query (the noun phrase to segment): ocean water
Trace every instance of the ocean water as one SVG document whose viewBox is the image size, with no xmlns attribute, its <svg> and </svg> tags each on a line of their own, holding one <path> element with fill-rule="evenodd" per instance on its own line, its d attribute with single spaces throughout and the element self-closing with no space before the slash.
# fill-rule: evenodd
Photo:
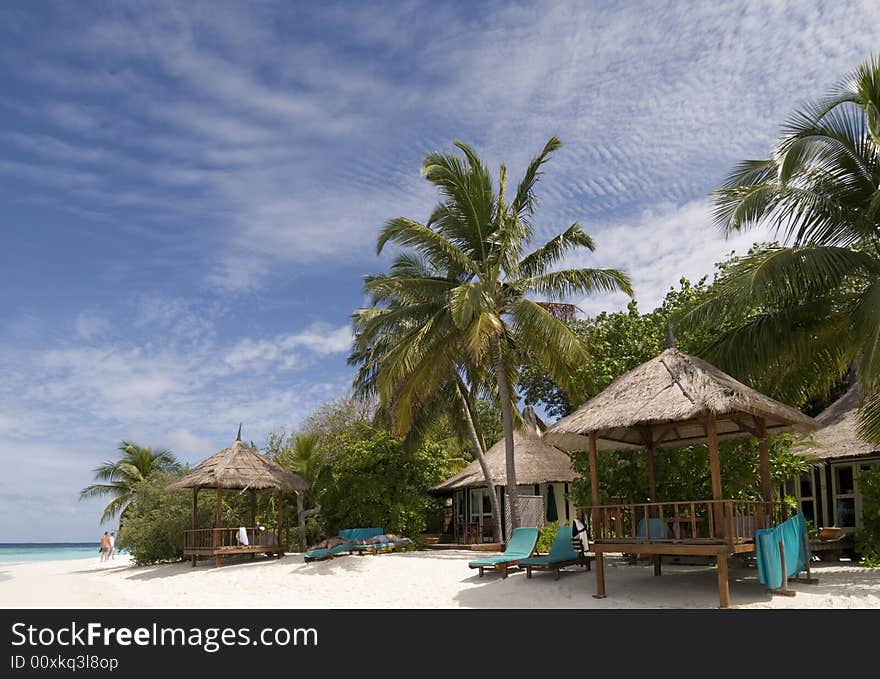
<svg viewBox="0 0 880 679">
<path fill-rule="evenodd" d="M 0 543 L 0 563 L 15 563 L 58 560 L 65 560 L 89 558 L 99 559 L 98 542 L 90 543 Z"/>
</svg>

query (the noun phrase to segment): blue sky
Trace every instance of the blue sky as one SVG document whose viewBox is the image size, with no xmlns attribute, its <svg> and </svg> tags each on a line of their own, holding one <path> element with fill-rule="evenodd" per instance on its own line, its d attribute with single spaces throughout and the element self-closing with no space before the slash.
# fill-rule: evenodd
<svg viewBox="0 0 880 679">
<path fill-rule="evenodd" d="M 0 481 L 0 541 L 92 539 L 98 532 L 101 502 L 78 503 L 77 493 L 122 438 L 170 448 L 186 461 L 196 461 L 229 444 L 240 420 L 246 437 L 262 443 L 268 431 L 294 428 L 313 407 L 348 390 L 349 313 L 362 302 L 360 276 L 383 268 L 373 249 L 378 228 L 391 216 L 426 217 L 436 198 L 417 172 L 422 156 L 459 138 L 474 144 L 493 166 L 505 160 L 515 177 L 552 133 L 566 144 L 546 171 L 537 228 L 543 238 L 579 220 L 598 242 L 597 253 L 570 262 L 624 268 L 633 276 L 642 308 L 650 308 L 682 274 L 698 278 L 729 250 L 745 248 L 762 233 L 724 242 L 710 224 L 707 195 L 740 158 L 764 157 L 782 122 L 796 104 L 823 92 L 876 48 L 872 27 L 880 25 L 880 6 L 872 2 L 766 3 L 471 3 L 222 3 L 16 2 L 0 4 L 0 269 L 0 462 L 7 473 Z M 620 297 L 576 300 L 587 312 L 620 307 Z"/>
</svg>

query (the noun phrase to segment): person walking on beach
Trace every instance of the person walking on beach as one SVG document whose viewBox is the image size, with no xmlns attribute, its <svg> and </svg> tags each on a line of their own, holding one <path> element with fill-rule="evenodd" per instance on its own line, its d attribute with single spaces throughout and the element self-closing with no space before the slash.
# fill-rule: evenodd
<svg viewBox="0 0 880 679">
<path fill-rule="evenodd" d="M 109 555 L 108 555 L 110 559 L 115 559 L 115 541 L 116 539 L 115 532 L 111 532 L 109 536 Z"/>
<path fill-rule="evenodd" d="M 100 562 L 103 562 L 109 558 L 110 546 L 111 545 L 109 533 L 105 531 L 100 540 Z"/>
</svg>

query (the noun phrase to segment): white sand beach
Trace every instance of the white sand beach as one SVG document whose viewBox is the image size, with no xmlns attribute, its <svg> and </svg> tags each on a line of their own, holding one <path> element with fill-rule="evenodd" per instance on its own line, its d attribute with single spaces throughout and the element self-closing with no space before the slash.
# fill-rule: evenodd
<svg viewBox="0 0 880 679">
<path fill-rule="evenodd" d="M 290 554 L 282 559 L 232 562 L 218 569 L 206 560 L 193 569 L 188 562 L 150 567 L 132 567 L 125 556 L 105 564 L 93 559 L 0 565 L 0 608 L 166 608 L 213 608 L 217 607 L 268 608 L 717 608 L 718 600 L 716 572 L 712 567 L 664 565 L 662 578 L 654 578 L 650 564 L 628 565 L 615 558 L 606 561 L 607 599 L 594 600 L 594 574 L 579 568 L 563 572 L 558 582 L 552 574 L 538 573 L 529 581 L 523 572 L 514 572 L 505 580 L 489 572 L 482 579 L 466 564 L 478 554 L 460 551 L 425 551 L 374 556 L 346 556 L 323 562 L 305 564 L 300 555 Z M 758 582 L 755 568 L 730 567 L 731 605 L 738 608 L 880 608 L 880 569 L 867 569 L 843 563 L 816 563 L 814 573 L 821 581 L 816 585 L 794 584 L 796 597 L 771 596 Z"/>
</svg>

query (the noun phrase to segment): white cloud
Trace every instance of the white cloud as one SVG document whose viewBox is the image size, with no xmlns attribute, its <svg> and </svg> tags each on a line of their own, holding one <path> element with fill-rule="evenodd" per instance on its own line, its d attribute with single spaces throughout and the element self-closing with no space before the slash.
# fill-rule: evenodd
<svg viewBox="0 0 880 679">
<path fill-rule="evenodd" d="M 324 323 L 315 323 L 299 333 L 280 335 L 274 338 L 258 340 L 247 338 L 236 343 L 225 356 L 225 363 L 235 370 L 271 369 L 278 368 L 287 370 L 304 367 L 312 362 L 302 349 L 315 356 L 323 356 L 349 351 L 352 341 L 352 331 L 349 325 L 334 328 Z"/>
<path fill-rule="evenodd" d="M 713 226 L 710 202 L 702 200 L 679 205 L 660 204 L 644 211 L 635 219 L 605 225 L 596 229 L 594 236 L 597 246 L 595 253 L 580 253 L 570 256 L 564 263 L 565 267 L 596 267 L 621 269 L 630 274 L 641 309 L 646 312 L 659 304 L 667 292 L 684 276 L 694 282 L 705 276 L 714 274 L 714 264 L 723 260 L 733 251 L 743 255 L 754 242 L 773 240 L 767 230 L 759 229 L 739 234 L 727 239 Z M 592 315 L 601 311 L 620 309 L 626 305 L 627 296 L 619 294 L 605 294 L 577 301 L 578 306 L 588 314 Z"/>
<path fill-rule="evenodd" d="M 106 317 L 99 312 L 92 310 L 86 310 L 77 315 L 74 323 L 76 332 L 81 339 L 90 340 L 97 339 L 106 335 L 112 330 L 112 324 Z"/>
</svg>

